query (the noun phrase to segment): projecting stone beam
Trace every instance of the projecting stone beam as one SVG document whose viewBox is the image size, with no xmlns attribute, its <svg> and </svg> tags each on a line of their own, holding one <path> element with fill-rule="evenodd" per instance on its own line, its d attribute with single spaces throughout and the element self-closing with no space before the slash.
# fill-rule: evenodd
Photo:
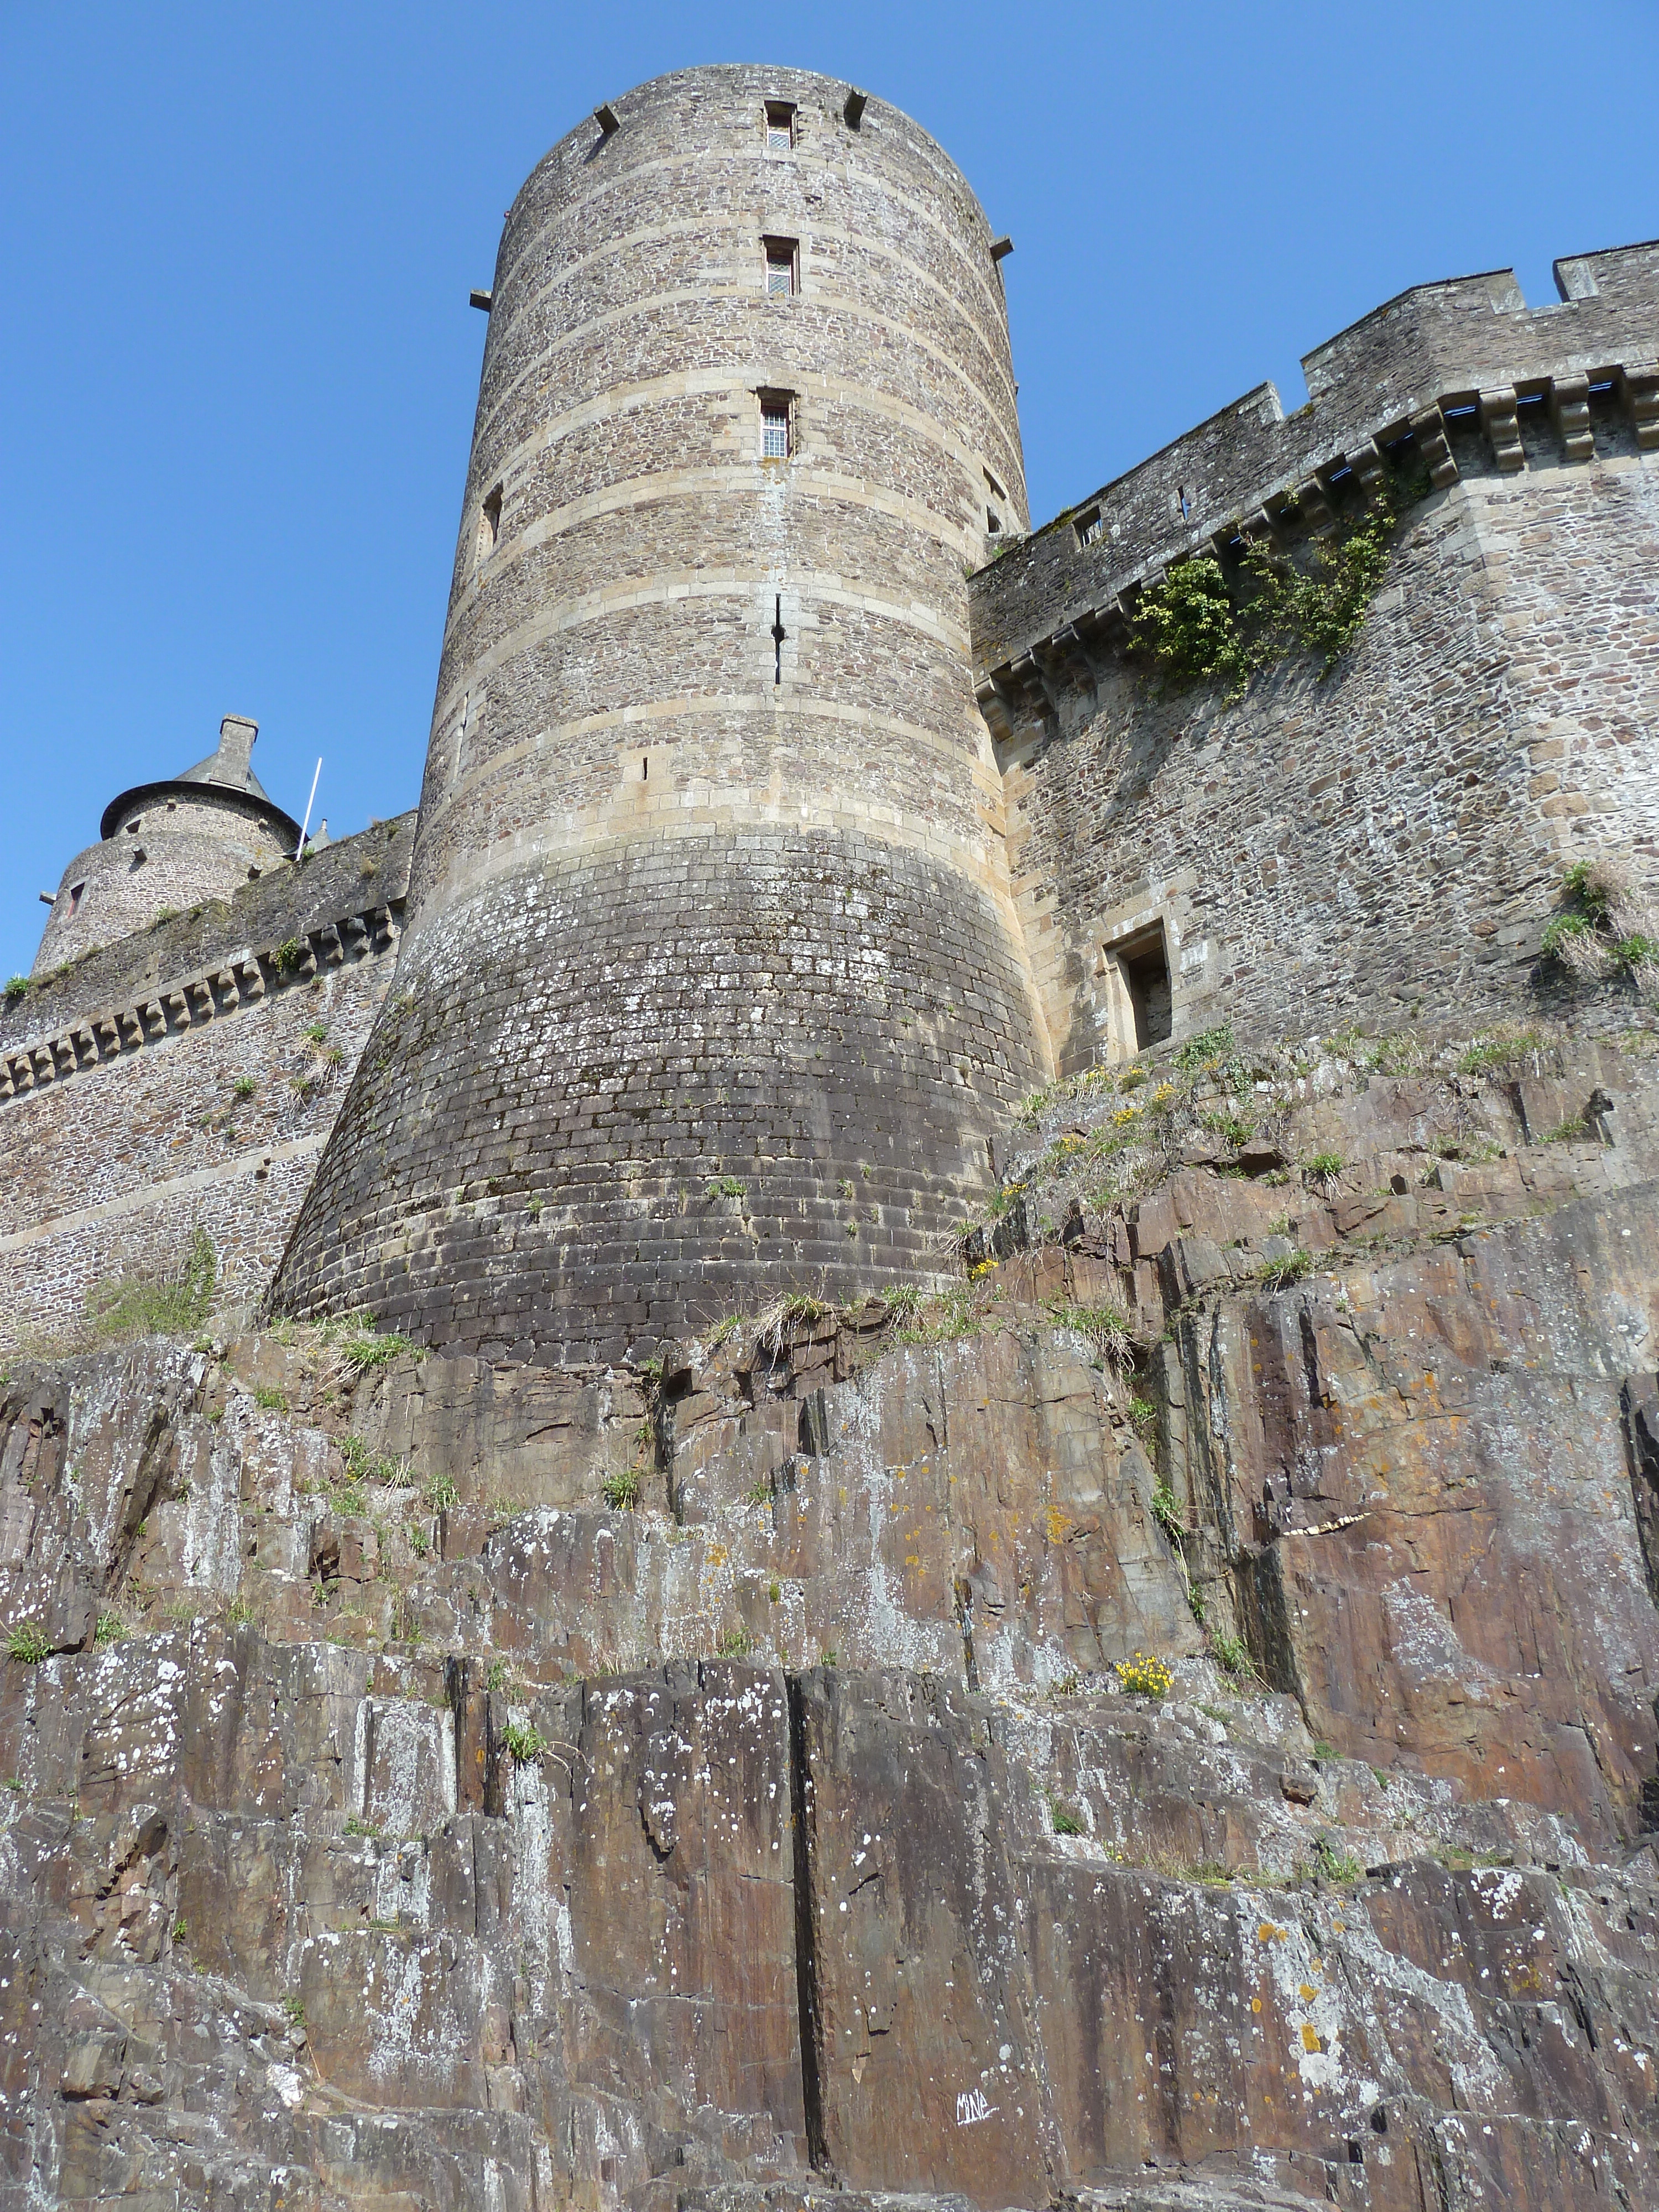
<svg viewBox="0 0 1659 2212">
<path fill-rule="evenodd" d="M 1549 412 L 1563 446 L 1565 459 L 1574 463 L 1594 459 L 1594 441 L 1589 412 L 1588 378 L 1583 374 L 1552 380 L 1549 391 Z"/>
<path fill-rule="evenodd" d="M 1481 426 L 1491 445 L 1498 468 L 1504 472 L 1519 471 L 1525 466 L 1525 455 L 1517 421 L 1517 394 L 1512 386 L 1480 392 L 1477 406 Z"/>
</svg>

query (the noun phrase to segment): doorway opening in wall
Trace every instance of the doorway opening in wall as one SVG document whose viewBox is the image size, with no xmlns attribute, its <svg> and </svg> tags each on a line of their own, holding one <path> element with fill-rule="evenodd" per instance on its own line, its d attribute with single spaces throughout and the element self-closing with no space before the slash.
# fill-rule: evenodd
<svg viewBox="0 0 1659 2212">
<path fill-rule="evenodd" d="M 1163 925 L 1158 923 L 1108 949 L 1108 958 L 1115 963 L 1127 1003 L 1127 1018 L 1123 1023 L 1122 1045 L 1133 1053 L 1168 1040 L 1172 1033 L 1172 1002 L 1170 969 Z"/>
</svg>

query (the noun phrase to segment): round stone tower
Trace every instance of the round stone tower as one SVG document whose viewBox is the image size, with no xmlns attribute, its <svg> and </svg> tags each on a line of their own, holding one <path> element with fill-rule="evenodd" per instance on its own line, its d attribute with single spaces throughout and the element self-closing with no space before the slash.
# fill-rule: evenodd
<svg viewBox="0 0 1659 2212">
<path fill-rule="evenodd" d="M 817 75 L 744 65 L 680 71 L 617 100 L 551 150 L 519 194 L 501 240 L 398 974 L 283 1260 L 276 1302 L 301 1314 L 362 1306 L 428 1344 L 542 1359 L 604 1358 L 790 1286 L 836 1298 L 942 1269 L 947 1234 L 990 1177 L 989 1133 L 1047 1066 L 1040 1018 L 1007 886 L 999 779 L 969 676 L 966 576 L 1026 514 L 998 246 L 970 190 L 937 145 L 902 113 Z"/>
<path fill-rule="evenodd" d="M 258 725 L 245 717 L 228 715 L 222 719 L 216 752 L 177 776 L 134 787 L 112 799 L 102 815 L 100 842 L 78 854 L 64 872 L 33 968 L 36 975 L 143 928 L 167 912 L 231 896 L 240 884 L 295 855 L 301 826 L 270 800 L 250 766 Z"/>
</svg>

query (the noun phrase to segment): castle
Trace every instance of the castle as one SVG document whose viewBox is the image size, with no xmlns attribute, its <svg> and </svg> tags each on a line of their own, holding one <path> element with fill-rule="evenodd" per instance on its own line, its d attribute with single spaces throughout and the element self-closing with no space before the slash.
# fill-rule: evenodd
<svg viewBox="0 0 1659 2212">
<path fill-rule="evenodd" d="M 896 111 L 802 72 L 724 68 L 659 79 L 560 142 L 519 194 L 503 231 L 420 812 L 293 871 L 297 832 L 251 779 L 252 726 L 229 718 L 213 761 L 112 802 L 100 842 L 66 871 L 28 992 L 6 1009 L 0 1093 L 12 1130 L 10 1328 L 64 1318 L 96 1273 L 159 1262 L 198 1217 L 242 1277 L 298 1314 L 362 1306 L 429 1343 L 574 1361 L 645 1347 L 768 1282 L 838 1297 L 939 1273 L 941 1243 L 988 1183 L 1009 1108 L 1042 1080 L 1216 1024 L 1302 1030 L 1521 1006 L 1564 862 L 1609 844 L 1650 853 L 1659 819 L 1653 450 L 1659 445 L 1659 246 L 1559 263 L 1562 304 L 1529 311 L 1508 272 L 1419 287 L 1308 356 L 1309 404 L 1287 419 L 1267 386 L 1029 536 L 997 238 L 939 148 Z M 1335 682 L 1304 665 L 1225 700 L 1163 696 L 1126 651 L 1135 599 L 1173 564 L 1208 554 L 1232 577 L 1251 543 L 1304 548 L 1364 509 L 1389 471 L 1419 481 L 1382 592 Z M 301 1031 L 321 1019 L 347 1061 L 307 1095 Z M 203 1129 L 247 1080 L 258 1089 L 222 1132 Z"/>
<path fill-rule="evenodd" d="M 1215 1026 L 1304 1030 L 1522 1006 L 1564 863 L 1608 846 L 1650 854 L 1659 827 L 1659 637 L 1653 617 L 1659 246 L 1560 262 L 1560 305 L 1528 310 L 1508 271 L 1419 287 L 1307 356 L 1308 404 L 1287 419 L 1267 385 L 1030 535 L 997 238 L 947 157 L 896 110 L 799 71 L 715 68 L 659 79 L 567 136 L 532 173 L 503 229 L 420 813 L 290 869 L 298 832 L 251 777 L 252 725 L 229 717 L 211 761 L 118 799 L 64 878 L 28 991 L 6 1011 L 0 1097 L 12 1129 L 10 1325 L 62 1318 L 96 1273 L 157 1262 L 198 1218 L 246 1283 L 299 1315 L 362 1307 L 430 1344 L 573 1362 L 623 1357 L 778 1282 L 835 1298 L 939 1273 L 942 1243 L 988 1185 L 1010 1108 L 1039 1082 Z M 1385 583 L 1335 681 L 1304 664 L 1226 698 L 1164 696 L 1127 651 L 1137 594 L 1196 556 L 1235 578 L 1251 545 L 1305 550 L 1365 509 L 1389 477 L 1416 481 Z M 321 1022 L 343 1055 L 308 1091 L 303 1031 Z"/>
<path fill-rule="evenodd" d="M 866 2212 L 1072 2206 L 1079 2212 L 1565 2212 L 1659 2203 L 1659 243 L 1559 262 L 1559 304 L 1528 309 L 1507 271 L 1418 287 L 1307 356 L 1308 404 L 1287 417 L 1266 385 L 1034 532 L 1028 528 L 997 235 L 933 141 L 863 89 L 787 69 L 685 70 L 603 106 L 539 163 L 506 219 L 419 811 L 331 843 L 267 798 L 239 715 L 197 766 L 119 794 L 61 881 L 34 968 L 0 1008 L 0 2205 L 301 2212 Z"/>
</svg>

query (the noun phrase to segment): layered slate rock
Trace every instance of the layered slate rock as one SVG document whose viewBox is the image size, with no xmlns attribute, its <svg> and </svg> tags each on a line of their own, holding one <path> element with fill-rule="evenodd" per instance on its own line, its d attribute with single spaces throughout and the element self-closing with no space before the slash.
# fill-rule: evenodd
<svg viewBox="0 0 1659 2212">
<path fill-rule="evenodd" d="M 0 1570 L 14 1650 L 0 1680 L 0 2174 L 9 2202 L 489 2206 L 867 2205 L 895 2191 L 934 2204 L 1138 2207 L 1632 2207 L 1659 2195 L 1659 1904 L 1653 1582 L 1655 1092 L 1647 1059 L 1536 1040 L 1521 1073 L 1362 1074 L 1335 1055 L 1293 1077 L 1273 1139 L 1243 1138 L 1220 1070 L 1194 1094 L 1181 1163 L 1132 1205 L 1043 1243 L 1039 1222 L 1099 1105 L 1072 1094 L 1052 1107 L 1079 1135 L 1020 1168 L 995 1267 L 939 1308 L 799 1309 L 670 1347 L 659 1368 L 558 1370 L 419 1356 L 340 1329 L 132 1346 L 10 1372 L 0 1393 Z M 1137 1694 L 1136 1652 L 1169 1662 L 1168 1695 Z"/>
</svg>

